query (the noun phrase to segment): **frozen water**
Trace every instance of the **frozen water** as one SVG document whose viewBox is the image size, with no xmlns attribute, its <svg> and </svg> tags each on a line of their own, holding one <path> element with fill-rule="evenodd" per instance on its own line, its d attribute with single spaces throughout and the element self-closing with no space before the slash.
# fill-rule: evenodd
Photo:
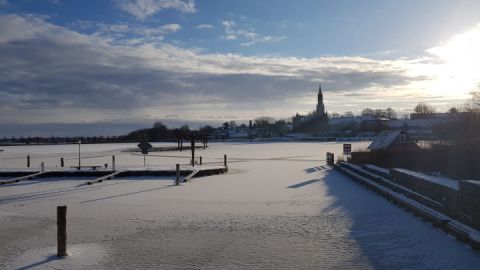
<svg viewBox="0 0 480 270">
<path fill-rule="evenodd" d="M 394 205 L 335 171 L 323 166 L 326 151 L 342 154 L 342 143 L 218 143 L 198 152 L 208 164 L 217 165 L 223 163 L 223 154 L 228 154 L 229 170 L 227 174 L 199 178 L 178 187 L 173 185 L 173 178 L 136 177 L 116 179 L 92 186 L 82 185 L 87 179 L 42 179 L 0 187 L 0 243 L 0 268 L 48 269 L 52 267 L 68 269 L 104 268 L 113 269 L 294 269 L 475 269 L 480 263 L 479 253 Z M 51 256 L 56 242 L 55 217 L 57 205 L 68 205 L 68 239 L 71 256 L 61 261 L 53 260 Z M 121 166 L 139 165 L 144 162 L 139 157 L 117 150 L 125 146 L 99 145 L 89 154 L 118 153 Z M 171 165 L 185 160 L 189 151 L 156 153 L 159 157 L 149 157 L 151 165 Z M 0 153 L 0 159 L 28 154 L 30 148 L 24 147 L 24 153 L 7 151 Z M 54 162 L 59 155 L 47 146 L 41 146 Z M 10 159 L 9 167 L 24 167 L 24 160 L 19 159 L 17 164 Z M 37 155 L 45 153 L 37 148 Z"/>
</svg>

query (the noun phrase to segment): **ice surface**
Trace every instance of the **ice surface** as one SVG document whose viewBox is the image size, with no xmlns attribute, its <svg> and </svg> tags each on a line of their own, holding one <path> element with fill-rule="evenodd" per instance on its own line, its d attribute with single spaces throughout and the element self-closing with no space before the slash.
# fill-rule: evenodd
<svg viewBox="0 0 480 270">
<path fill-rule="evenodd" d="M 215 143 L 205 150 L 196 151 L 208 165 L 222 165 L 224 154 L 228 154 L 228 174 L 196 178 L 190 182 L 175 186 L 171 177 L 142 177 L 120 178 L 90 186 L 85 185 L 86 178 L 57 178 L 39 179 L 0 187 L 0 244 L 0 268 L 48 269 L 55 268 L 76 269 L 336 269 L 473 269 L 480 264 L 480 254 L 462 244 L 335 171 L 325 167 L 325 154 L 327 150 L 341 156 L 343 143 Z M 50 260 L 56 241 L 55 219 L 56 205 L 67 205 L 69 250 L 73 253 L 61 264 Z M 97 145 L 97 152 L 90 152 L 91 156 L 116 153 L 119 166 L 142 166 L 143 158 L 119 151 L 112 145 L 105 146 Z M 188 163 L 189 151 L 157 153 L 158 157 L 146 157 L 150 166 L 170 166 L 179 162 Z M 46 146 L 40 146 L 44 148 L 53 164 L 60 155 Z M 24 166 L 24 159 L 9 160 L 9 168 Z M 24 146 L 25 154 L 19 150 L 9 151 L 14 156 L 24 156 L 30 149 Z M 11 158 L 7 151 L 0 153 L 0 168 L 4 165 L 1 158 Z M 43 153 L 39 147 L 36 152 L 39 156 Z M 97 162 L 105 161 L 101 156 Z"/>
</svg>

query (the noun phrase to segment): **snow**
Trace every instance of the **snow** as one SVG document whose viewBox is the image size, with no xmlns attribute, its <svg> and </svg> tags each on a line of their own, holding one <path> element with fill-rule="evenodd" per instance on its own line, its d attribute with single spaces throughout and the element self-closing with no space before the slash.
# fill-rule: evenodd
<svg viewBox="0 0 480 270">
<path fill-rule="evenodd" d="M 338 172 L 323 166 L 326 151 L 342 155 L 342 143 L 289 143 L 212 143 L 208 149 L 195 151 L 210 165 L 217 166 L 223 164 L 223 154 L 228 154 L 228 174 L 194 178 L 189 182 L 174 187 L 174 177 L 139 177 L 117 178 L 90 186 L 84 185 L 88 178 L 50 178 L 28 181 L 0 187 L 0 219 L 2 226 L 0 233 L 0 269 L 20 268 L 43 269 L 58 268 L 73 269 L 319 269 L 471 269 L 480 264 L 480 254 L 476 252 L 352 181 Z M 54 260 L 56 238 L 55 217 L 57 205 L 67 205 L 68 240 L 70 256 L 61 260 Z M 106 152 L 117 154 L 117 165 L 126 167 L 143 164 L 142 158 L 121 151 L 113 145 L 98 145 L 93 155 L 102 155 Z M 188 162 L 189 151 L 160 153 L 155 157 L 146 157 L 150 166 L 171 166 L 179 161 Z M 46 145 L 44 161 L 54 164 L 60 155 Z M 0 167 L 5 166 L 1 159 L 23 154 L 16 150 L 9 153 L 0 152 Z M 17 163 L 10 160 L 7 165 L 11 168 L 24 166 L 24 159 L 18 159 Z M 352 147 L 362 147 L 366 143 L 353 143 Z M 23 155 L 32 150 L 25 146 Z M 36 155 L 40 156 L 43 152 L 36 148 Z M 100 157 L 91 161 L 104 162 Z"/>
<path fill-rule="evenodd" d="M 388 148 L 395 140 L 398 136 L 400 134 L 401 130 L 385 130 L 380 133 L 377 137 L 375 137 L 371 144 L 368 147 L 368 149 L 375 150 L 383 150 Z"/>
<path fill-rule="evenodd" d="M 421 173 L 413 171 L 408 170 L 406 169 L 396 168 L 394 169 L 398 171 L 411 176 L 433 183 L 458 191 L 459 189 L 459 181 L 452 179 L 443 177 L 439 177 L 428 175 Z"/>
<path fill-rule="evenodd" d="M 417 196 L 415 197 L 420 197 L 424 200 L 429 202 L 432 204 L 437 205 L 443 208 L 443 204 L 431 199 L 428 197 L 416 192 L 413 190 L 401 185 L 391 181 L 381 176 L 362 169 L 361 166 L 356 165 L 354 164 L 343 162 L 344 166 L 353 168 L 357 170 L 359 170 L 373 178 L 381 179 L 384 182 L 389 184 L 387 185 L 393 186 L 398 189 L 410 194 Z M 377 167 L 374 165 L 369 165 L 372 166 Z M 376 168 L 380 168 L 382 167 L 378 167 Z"/>
<path fill-rule="evenodd" d="M 95 269 L 106 255 L 106 253 L 100 245 L 94 244 L 77 244 L 69 246 L 68 256 L 64 257 L 56 257 L 56 247 L 49 247 L 37 249 L 32 249 L 18 257 L 13 261 L 6 265 L 6 269 L 36 269 L 40 268 L 45 269 Z"/>
<path fill-rule="evenodd" d="M 480 187 L 480 181 L 476 180 L 461 180 L 472 184 L 479 185 Z"/>
<path fill-rule="evenodd" d="M 367 164 L 363 166 L 370 168 L 372 170 L 380 172 L 388 175 L 389 173 L 389 169 L 384 168 L 371 164 Z"/>
<path fill-rule="evenodd" d="M 451 218 L 448 216 L 439 212 L 420 203 L 404 195 L 394 191 L 388 188 L 378 184 L 369 179 L 358 174 L 352 171 L 347 171 L 347 173 L 356 177 L 367 183 L 372 186 L 385 192 L 405 203 L 414 207 L 422 212 L 434 217 L 436 220 L 441 221 L 448 222 L 447 226 L 460 233 L 468 237 L 472 240 L 480 243 L 479 236 L 480 232 L 472 228 L 471 227 Z M 362 171 L 365 173 L 369 172 L 364 171 L 359 167 L 353 164 L 343 163 L 347 168 L 352 167 Z M 390 182 L 387 179 L 381 179 L 386 182 Z"/>
</svg>

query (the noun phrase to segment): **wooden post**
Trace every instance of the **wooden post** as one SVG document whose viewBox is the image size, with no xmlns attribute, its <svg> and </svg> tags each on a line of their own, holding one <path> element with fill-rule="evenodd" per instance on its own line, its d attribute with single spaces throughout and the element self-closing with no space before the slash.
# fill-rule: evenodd
<svg viewBox="0 0 480 270">
<path fill-rule="evenodd" d="M 112 155 L 112 171 L 115 171 L 115 157 L 116 156 Z"/>
<path fill-rule="evenodd" d="M 202 156 L 200 156 L 199 159 L 199 164 L 202 165 Z"/>
<path fill-rule="evenodd" d="M 41 172 L 44 172 L 45 166 L 44 162 L 41 162 Z"/>
<path fill-rule="evenodd" d="M 30 165 L 30 155 L 27 155 L 27 166 L 29 169 Z"/>
<path fill-rule="evenodd" d="M 224 166 L 227 167 L 227 156 L 225 153 L 224 158 Z"/>
<path fill-rule="evenodd" d="M 80 155 L 81 151 L 80 153 L 81 147 L 80 149 L 81 143 L 81 141 L 78 141 L 78 170 L 82 169 L 81 168 L 81 153 Z"/>
<path fill-rule="evenodd" d="M 176 164 L 176 182 L 175 182 L 177 186 L 179 185 L 180 181 L 180 164 Z"/>
<path fill-rule="evenodd" d="M 67 206 L 57 206 L 57 256 L 61 257 L 66 256 L 67 256 L 67 239 L 66 224 L 66 220 Z"/>
<path fill-rule="evenodd" d="M 192 162 L 191 163 L 192 167 L 194 166 L 195 162 L 195 137 L 192 131 L 191 138 L 191 152 L 192 160 L 191 158 Z"/>
<path fill-rule="evenodd" d="M 60 166 L 63 167 L 64 167 L 64 159 L 65 158 L 61 157 L 60 162 Z"/>
</svg>

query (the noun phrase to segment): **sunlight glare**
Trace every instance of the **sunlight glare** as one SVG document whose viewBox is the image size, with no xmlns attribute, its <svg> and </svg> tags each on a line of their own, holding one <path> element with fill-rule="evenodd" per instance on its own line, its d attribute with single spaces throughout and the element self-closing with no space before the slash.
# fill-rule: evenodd
<svg viewBox="0 0 480 270">
<path fill-rule="evenodd" d="M 437 47 L 432 48 L 426 51 L 436 56 L 443 62 L 438 70 L 437 78 L 441 78 L 440 83 L 445 87 L 449 88 L 449 91 L 454 91 L 456 95 L 463 96 L 475 90 L 480 80 L 480 23 L 472 29 L 463 33 L 455 35 L 452 39 Z"/>
</svg>

